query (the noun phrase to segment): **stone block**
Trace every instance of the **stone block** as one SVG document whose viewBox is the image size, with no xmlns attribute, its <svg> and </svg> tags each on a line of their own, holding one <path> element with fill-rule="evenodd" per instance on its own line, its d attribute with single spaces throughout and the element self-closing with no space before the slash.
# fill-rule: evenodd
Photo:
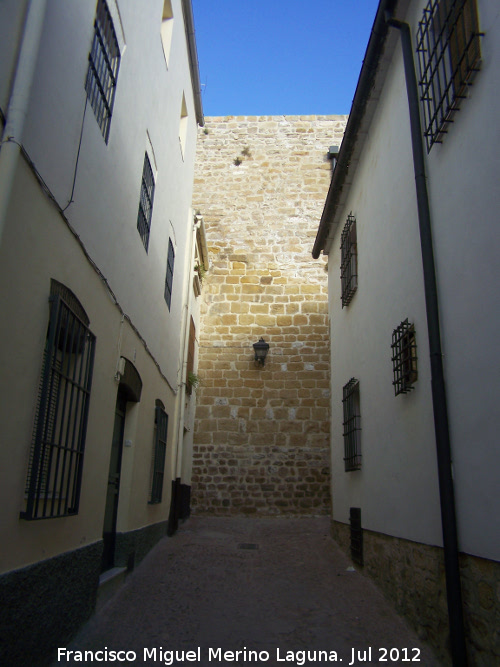
<svg viewBox="0 0 500 667">
<path fill-rule="evenodd" d="M 200 419 L 228 419 L 238 425 L 238 431 L 224 431 L 225 442 L 215 430 L 205 435 L 218 441 L 199 444 L 216 450 L 206 451 L 207 463 L 228 447 L 237 448 L 231 463 L 255 486 L 270 480 L 282 463 L 276 456 L 288 457 L 306 447 L 325 448 L 325 456 L 306 463 L 312 478 L 318 479 L 328 450 L 327 434 L 272 431 L 283 424 L 301 422 L 308 431 L 316 421 L 323 428 L 329 400 L 315 384 L 327 382 L 329 353 L 317 349 L 327 334 L 321 317 L 327 308 L 327 278 L 322 262 L 311 261 L 310 250 L 329 185 L 329 165 L 324 159 L 325 146 L 340 142 L 347 117 L 327 116 L 281 117 L 243 117 L 207 119 L 211 135 L 203 135 L 198 145 L 199 157 L 193 199 L 194 205 L 205 217 L 208 244 L 213 266 L 202 293 L 199 363 L 208 372 L 206 394 L 199 393 Z M 301 507 L 299 501 L 308 499 L 305 495 L 319 490 L 298 491 L 295 487 L 296 470 L 286 466 L 290 487 L 285 490 L 281 483 L 258 499 L 254 489 L 251 503 L 225 505 L 206 494 L 204 502 L 211 511 L 244 512 L 251 506 L 266 514 L 328 512 L 328 503 Z M 262 335 L 272 346 L 265 369 L 255 369 L 250 344 Z M 209 346 L 224 342 L 226 359 L 232 359 L 230 368 L 221 367 Z M 237 168 L 231 163 L 243 145 L 251 145 L 252 158 Z M 229 414 L 214 417 L 215 400 L 229 399 Z M 263 468 L 249 466 L 248 455 L 262 456 Z M 321 371 L 317 377 L 299 379 L 297 373 Z M 266 448 L 280 446 L 284 450 L 268 457 Z M 244 485 L 237 488 L 241 502 L 249 493 Z M 229 484 L 229 467 L 220 484 Z M 227 468 L 221 462 L 230 458 L 222 455 L 218 460 L 221 468 Z M 289 419 L 288 409 L 295 410 L 295 419 Z M 327 479 L 323 487 L 326 498 L 329 492 Z M 222 317 L 236 315 L 237 322 Z M 229 357 L 233 345 L 241 346 Z M 300 354 L 291 345 L 300 344 Z"/>
</svg>

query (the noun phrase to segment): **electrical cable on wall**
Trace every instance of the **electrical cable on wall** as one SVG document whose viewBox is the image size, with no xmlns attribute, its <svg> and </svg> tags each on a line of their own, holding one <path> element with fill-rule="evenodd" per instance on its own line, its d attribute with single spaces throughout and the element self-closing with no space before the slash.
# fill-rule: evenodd
<svg viewBox="0 0 500 667">
<path fill-rule="evenodd" d="M 162 370 L 159 363 L 150 349 L 147 343 L 129 316 L 125 313 L 118 300 L 107 279 L 95 262 L 89 254 L 83 242 L 66 217 L 63 210 L 23 146 L 13 139 L 9 138 L 8 141 L 13 141 L 19 146 L 21 154 L 34 174 L 42 189 L 46 195 L 53 203 L 57 209 L 69 230 L 77 241 L 84 255 L 105 286 L 120 314 L 128 323 L 141 342 L 145 350 L 155 365 L 161 377 L 167 384 L 172 392 L 176 395 L 180 386 L 174 388 L 165 374 Z"/>
</svg>

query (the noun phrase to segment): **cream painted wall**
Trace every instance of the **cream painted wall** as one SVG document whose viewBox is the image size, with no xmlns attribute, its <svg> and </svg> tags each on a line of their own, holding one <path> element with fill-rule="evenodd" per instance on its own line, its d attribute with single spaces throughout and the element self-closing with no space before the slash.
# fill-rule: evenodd
<svg viewBox="0 0 500 667">
<path fill-rule="evenodd" d="M 136 322 L 141 322 L 141 331 L 173 386 L 177 372 L 178 326 L 184 267 L 184 247 L 187 241 L 186 215 L 191 199 L 196 133 L 196 121 L 180 0 L 173 1 L 174 21 L 171 55 L 168 70 L 165 62 L 160 32 L 163 1 L 155 0 L 147 13 L 134 0 L 122 0 L 118 3 L 125 43 L 122 53 L 108 145 L 104 142 L 91 107 L 87 104 L 84 86 L 93 31 L 95 1 L 78 3 L 69 12 L 65 0 L 53 0 L 48 6 L 40 55 L 25 132 L 25 147 L 62 207 L 70 201 L 80 134 L 82 138 L 73 198 L 66 215 L 84 243 L 90 255 L 103 272 L 127 314 Z M 136 227 L 144 154 L 151 146 L 154 153 L 156 187 L 148 253 L 144 248 Z M 164 299 L 164 287 L 169 237 L 176 251 L 172 306 L 169 312 Z M 179 126 L 183 93 L 189 109 L 186 150 L 183 158 L 179 142 Z"/>
<path fill-rule="evenodd" d="M 154 0 L 146 11 L 132 0 L 111 1 L 112 16 L 120 15 L 123 49 L 109 142 L 106 146 L 90 105 L 82 125 L 86 96 L 84 88 L 96 0 L 74 3 L 52 0 L 48 6 L 23 143 L 29 156 L 61 208 L 66 208 L 70 199 L 81 132 L 81 143 L 73 201 L 64 212 L 74 234 L 45 194 L 23 157 L 19 160 L 0 250 L 0 283 L 3 312 L 0 324 L 1 387 L 0 418 L 4 435 L 0 449 L 0 469 L 10 472 L 1 486 L 0 525 L 10 539 L 0 558 L 0 571 L 7 571 L 101 540 L 118 382 L 114 379 L 120 355 L 132 361 L 144 384 L 140 403 L 128 404 L 125 437 L 132 445 L 124 447 L 117 530 L 127 532 L 168 519 L 178 426 L 179 371 L 182 363 L 180 326 L 185 282 L 191 281 L 186 259 L 191 253 L 191 196 L 196 135 L 196 120 L 180 0 L 172 0 L 175 19 L 171 56 L 167 70 L 160 35 L 163 1 Z M 90 318 L 90 329 L 97 337 L 79 515 L 42 521 L 20 521 L 41 365 L 48 320 L 48 300 L 51 277 L 63 283 L 75 293 Z M 167 452 L 162 503 L 148 505 L 156 398 L 161 400 L 169 417 Z M 144 151 L 153 156 L 156 184 L 149 250 L 145 250 L 136 227 Z M 169 237 L 176 250 L 171 311 L 165 305 L 164 290 Z M 179 146 L 179 125 L 183 93 L 188 107 L 188 125 L 184 157 Z"/>
<path fill-rule="evenodd" d="M 3 442 L 11 445 L 0 447 L 0 468 L 10 474 L 2 476 L 0 524 L 10 539 L 1 554 L 0 571 L 13 569 L 101 539 L 115 407 L 118 385 L 115 379 L 116 362 L 120 355 L 133 360 L 144 384 L 140 404 L 128 404 L 128 412 L 125 437 L 132 440 L 132 447 L 124 447 L 118 523 L 118 530 L 128 531 L 167 519 L 169 510 L 172 469 L 167 460 L 163 500 L 160 505 L 148 505 L 153 436 L 155 398 L 162 400 L 168 413 L 174 415 L 176 398 L 169 389 L 144 347 L 111 300 L 105 287 L 47 198 L 42 195 L 29 169 L 20 162 L 13 199 L 16 217 L 11 216 L 0 252 L 0 285 L 10 285 L 10 290 L 2 290 L 3 319 L 0 332 L 2 343 L 0 348 L 1 384 L 0 422 L 5 425 Z M 35 406 L 48 318 L 48 300 L 51 277 L 64 283 L 78 296 L 90 319 L 90 328 L 97 338 L 79 514 L 71 517 L 40 521 L 23 521 L 18 518 L 22 509 Z M 167 450 L 173 450 L 175 429 L 170 423 Z"/>
<path fill-rule="evenodd" d="M 22 32 L 27 3 L 27 0 L 3 0 L 0 3 L 0 108 L 5 116 L 6 115 L 17 58 L 19 45 L 19 39 Z"/>
<path fill-rule="evenodd" d="M 429 359 L 418 224 L 406 92 L 399 40 L 377 109 L 369 128 L 328 261 L 332 344 L 332 487 L 334 519 L 348 523 L 350 506 L 361 506 L 363 528 L 431 544 L 441 544 L 439 505 L 431 398 Z M 491 1 L 479 0 L 481 29 L 487 34 L 482 40 L 484 65 L 442 145 L 434 146 L 427 161 L 449 409 L 460 549 L 472 554 L 495 559 L 500 557 L 500 498 L 497 472 L 500 461 L 496 444 L 499 427 L 496 399 L 498 357 L 493 333 L 500 323 L 496 292 L 499 281 L 497 213 L 500 203 L 498 144 L 500 139 L 494 103 L 500 82 L 500 9 Z M 406 316 L 416 326 L 419 379 L 409 395 L 395 397 L 392 385 L 391 332 Z M 342 387 L 352 376 L 360 380 L 363 466 L 360 472 L 344 472 L 342 426 Z M 350 211 L 357 218 L 359 288 L 348 308 L 340 308 L 340 233 Z M 407 18 L 415 30 L 425 3 L 415 3 Z"/>
</svg>

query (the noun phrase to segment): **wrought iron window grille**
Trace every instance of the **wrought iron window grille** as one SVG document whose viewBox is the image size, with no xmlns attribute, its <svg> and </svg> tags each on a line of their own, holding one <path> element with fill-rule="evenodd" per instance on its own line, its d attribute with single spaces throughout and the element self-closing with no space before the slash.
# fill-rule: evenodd
<svg viewBox="0 0 500 667">
<path fill-rule="evenodd" d="M 425 10 L 417 32 L 417 49 L 420 79 L 419 84 L 424 113 L 424 132 L 428 153 L 435 143 L 441 143 L 448 127 L 466 94 L 481 64 L 480 37 L 484 34 L 479 31 L 479 26 L 476 0 L 430 0 Z"/>
<path fill-rule="evenodd" d="M 68 290 L 57 283 L 50 296 L 50 315 L 36 410 L 26 486 L 26 509 L 21 514 L 21 518 L 30 520 L 74 515 L 78 512 L 95 347 L 95 337 L 88 328 L 88 319 L 83 312 L 83 317 L 67 303 L 61 293 Z M 74 296 L 69 302 L 80 304 Z"/>
<path fill-rule="evenodd" d="M 361 469 L 361 423 L 359 393 L 359 381 L 353 377 L 343 388 L 343 430 L 345 471 L 353 471 Z"/>
<path fill-rule="evenodd" d="M 168 422 L 168 415 L 160 404 L 155 407 L 155 436 L 153 454 L 151 487 L 149 504 L 155 504 L 161 503 L 163 486 L 167 444 Z"/>
<path fill-rule="evenodd" d="M 89 56 L 89 65 L 85 85 L 85 90 L 106 143 L 108 143 L 111 118 L 112 117 L 120 60 L 120 51 L 110 12 L 105 0 L 98 0 L 94 28 L 94 35 Z"/>
<path fill-rule="evenodd" d="M 341 235 L 341 295 L 342 307 L 347 306 L 351 301 L 357 289 L 358 282 L 357 267 L 357 245 L 356 218 L 350 213 Z"/>
<path fill-rule="evenodd" d="M 392 338 L 392 342 L 393 384 L 396 395 L 407 393 L 414 389 L 414 383 L 418 380 L 417 359 L 417 351 L 414 325 L 409 323 L 407 318 L 393 331 Z"/>
<path fill-rule="evenodd" d="M 154 197 L 155 183 L 152 168 L 147 153 L 145 153 L 141 183 L 140 197 L 137 222 L 137 228 L 141 237 L 144 246 L 147 252 L 148 250 Z"/>
<path fill-rule="evenodd" d="M 167 268 L 166 275 L 164 296 L 169 310 L 170 310 L 172 293 L 173 281 L 174 264 L 175 258 L 175 254 L 173 246 L 171 239 L 169 239 L 169 246 L 167 262 Z"/>
</svg>

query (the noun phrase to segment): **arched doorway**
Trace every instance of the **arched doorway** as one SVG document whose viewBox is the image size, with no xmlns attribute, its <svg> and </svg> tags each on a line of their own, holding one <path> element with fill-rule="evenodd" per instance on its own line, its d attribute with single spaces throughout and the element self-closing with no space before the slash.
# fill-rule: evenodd
<svg viewBox="0 0 500 667">
<path fill-rule="evenodd" d="M 109 468 L 105 511 L 103 527 L 103 550 L 101 566 L 101 572 L 111 569 L 115 564 L 116 531 L 120 488 L 120 477 L 127 406 L 127 402 L 139 402 L 142 390 L 142 382 L 139 374 L 131 362 L 126 359 L 122 358 L 122 369 L 115 407 L 115 415 Z"/>
</svg>

